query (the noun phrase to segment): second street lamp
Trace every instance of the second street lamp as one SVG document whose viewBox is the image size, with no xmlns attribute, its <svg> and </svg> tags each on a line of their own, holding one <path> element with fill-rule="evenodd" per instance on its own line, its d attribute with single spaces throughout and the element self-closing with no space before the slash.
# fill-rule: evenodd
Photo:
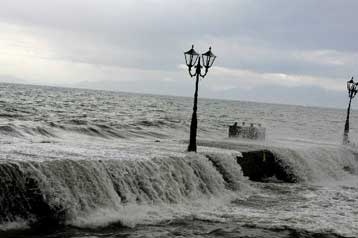
<svg viewBox="0 0 358 238">
<path fill-rule="evenodd" d="M 343 142 L 345 144 L 349 143 L 348 135 L 349 131 L 349 120 L 351 104 L 352 99 L 354 98 L 357 93 L 357 87 L 358 83 L 356 83 L 353 81 L 353 77 L 352 76 L 351 80 L 347 81 L 347 86 L 349 101 L 349 103 L 347 111 L 347 115 L 344 129 Z"/>
<path fill-rule="evenodd" d="M 190 151 L 196 152 L 197 148 L 196 144 L 197 126 L 197 111 L 198 91 L 199 79 L 200 77 L 204 78 L 208 73 L 208 69 L 212 66 L 214 62 L 216 57 L 211 51 L 211 46 L 208 51 L 201 55 L 194 50 L 194 45 L 192 45 L 192 48 L 188 51 L 184 53 L 185 58 L 188 69 L 189 75 L 192 77 L 196 77 L 195 91 L 194 96 L 194 103 L 190 129 L 190 139 L 188 149 Z M 191 70 L 194 66 L 196 72 L 192 73 Z M 202 74 L 201 70 L 204 66 L 205 72 Z M 203 64 L 201 66 L 201 59 Z"/>
</svg>

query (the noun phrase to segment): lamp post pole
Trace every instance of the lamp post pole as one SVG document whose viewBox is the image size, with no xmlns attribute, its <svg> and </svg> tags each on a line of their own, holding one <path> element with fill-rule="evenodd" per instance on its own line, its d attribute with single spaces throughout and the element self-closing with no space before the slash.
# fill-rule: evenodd
<svg viewBox="0 0 358 238">
<path fill-rule="evenodd" d="M 348 144 L 349 142 L 348 133 L 349 135 L 349 122 L 351 103 L 352 99 L 354 98 L 357 93 L 357 85 L 358 83 L 356 83 L 353 81 L 353 77 L 352 76 L 351 80 L 347 81 L 347 87 L 349 100 L 349 104 L 348 104 L 346 120 L 344 130 L 343 140 L 343 144 Z"/>
<path fill-rule="evenodd" d="M 199 81 L 200 77 L 204 78 L 208 73 L 208 69 L 212 66 L 214 61 L 216 57 L 211 51 L 211 46 L 207 52 L 201 55 L 197 53 L 194 49 L 194 44 L 191 49 L 184 53 L 186 62 L 188 69 L 189 75 L 192 77 L 196 77 L 195 87 L 194 100 L 193 111 L 191 120 L 190 131 L 190 136 L 188 148 L 188 152 L 196 152 L 197 150 L 196 140 L 197 132 L 197 111 L 198 93 Z M 201 70 L 204 66 L 206 72 L 202 75 Z M 190 69 L 195 68 L 195 72 L 193 75 Z M 201 64 L 201 58 L 203 62 L 203 67 Z"/>
<path fill-rule="evenodd" d="M 201 68 L 202 67 L 200 64 L 200 57 L 198 60 L 198 64 L 196 67 L 196 81 L 195 86 L 194 101 L 192 117 L 191 121 L 190 132 L 190 139 L 188 149 L 188 151 L 195 151 L 196 153 L 197 148 L 196 144 L 197 128 L 197 111 L 198 93 L 199 79 Z"/>
<path fill-rule="evenodd" d="M 346 120 L 345 124 L 344 133 L 347 134 L 349 133 L 349 122 L 350 110 L 352 98 L 349 99 L 349 104 L 348 106 Z"/>
</svg>

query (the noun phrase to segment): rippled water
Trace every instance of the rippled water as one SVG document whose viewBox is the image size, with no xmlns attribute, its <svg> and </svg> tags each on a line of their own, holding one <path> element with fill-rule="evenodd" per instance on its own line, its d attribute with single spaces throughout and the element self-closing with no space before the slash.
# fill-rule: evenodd
<svg viewBox="0 0 358 238">
<path fill-rule="evenodd" d="M 11 129 L 4 126 L 9 125 L 17 129 L 20 134 L 28 134 L 20 129 L 37 129 L 39 133 L 52 133 L 59 136 L 56 132 L 72 131 L 105 137 L 147 137 L 186 138 L 192 110 L 192 98 L 132 94 L 113 92 L 31 86 L 8 84 L 0 84 L 0 120 L 4 133 L 11 133 Z M 235 121 L 261 123 L 268 129 L 268 138 L 280 138 L 284 139 L 291 138 L 335 142 L 340 142 L 346 114 L 345 110 L 284 105 L 263 104 L 247 102 L 199 99 L 199 136 L 205 137 L 209 136 L 214 137 L 220 136 L 225 137 L 227 132 L 227 126 Z M 351 116 L 351 138 L 357 141 L 358 127 L 358 114 L 353 112 Z"/>
<path fill-rule="evenodd" d="M 346 110 L 206 99 L 199 99 L 199 154 L 185 153 L 192 107 L 192 98 L 187 98 L 62 88 L 4 84 L 0 84 L 0 237 L 171 237 L 175 236 L 196 237 L 358 237 L 358 149 L 341 145 Z M 244 177 L 239 164 L 235 162 L 244 145 L 255 148 L 262 146 L 274 152 L 283 164 L 300 179 L 295 185 L 273 180 L 267 183 L 253 182 Z M 231 140 L 227 138 L 227 127 L 235 121 L 261 123 L 267 128 L 267 140 L 259 143 Z M 353 142 L 358 142 L 358 113 L 352 111 L 350 137 Z"/>
</svg>

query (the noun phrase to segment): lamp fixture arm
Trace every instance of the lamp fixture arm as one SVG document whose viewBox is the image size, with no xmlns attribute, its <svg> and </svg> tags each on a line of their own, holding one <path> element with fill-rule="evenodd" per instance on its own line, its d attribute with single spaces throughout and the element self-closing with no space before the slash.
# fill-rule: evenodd
<svg viewBox="0 0 358 238">
<path fill-rule="evenodd" d="M 191 77 L 195 77 L 196 75 L 196 73 L 192 74 L 191 70 L 192 68 L 193 67 L 189 67 L 188 70 L 188 72 Z"/>
<path fill-rule="evenodd" d="M 207 74 L 208 72 L 208 68 L 205 67 L 205 73 L 203 74 L 202 75 L 200 71 L 200 75 L 203 79 Z"/>
</svg>

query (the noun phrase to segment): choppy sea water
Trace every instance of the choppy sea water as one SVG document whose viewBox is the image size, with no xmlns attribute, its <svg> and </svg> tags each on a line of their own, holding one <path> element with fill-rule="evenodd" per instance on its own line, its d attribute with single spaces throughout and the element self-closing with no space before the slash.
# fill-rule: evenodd
<svg viewBox="0 0 358 238">
<path fill-rule="evenodd" d="M 358 151 L 354 146 L 341 146 L 346 110 L 206 99 L 199 99 L 198 128 L 199 145 L 197 154 L 185 152 L 192 109 L 192 98 L 146 95 L 100 91 L 6 84 L 0 84 L 0 237 L 237 237 L 358 237 Z M 253 147 L 265 147 L 274 152 L 280 160 L 299 180 L 295 183 L 286 183 L 273 179 L 268 182 L 254 182 L 245 177 L 236 159 L 241 156 L 242 145 Z M 266 127 L 267 139 L 262 142 L 248 142 L 227 138 L 227 127 L 235 122 L 260 123 Z M 358 115 L 354 110 L 351 115 L 350 141 L 358 142 Z"/>
</svg>

